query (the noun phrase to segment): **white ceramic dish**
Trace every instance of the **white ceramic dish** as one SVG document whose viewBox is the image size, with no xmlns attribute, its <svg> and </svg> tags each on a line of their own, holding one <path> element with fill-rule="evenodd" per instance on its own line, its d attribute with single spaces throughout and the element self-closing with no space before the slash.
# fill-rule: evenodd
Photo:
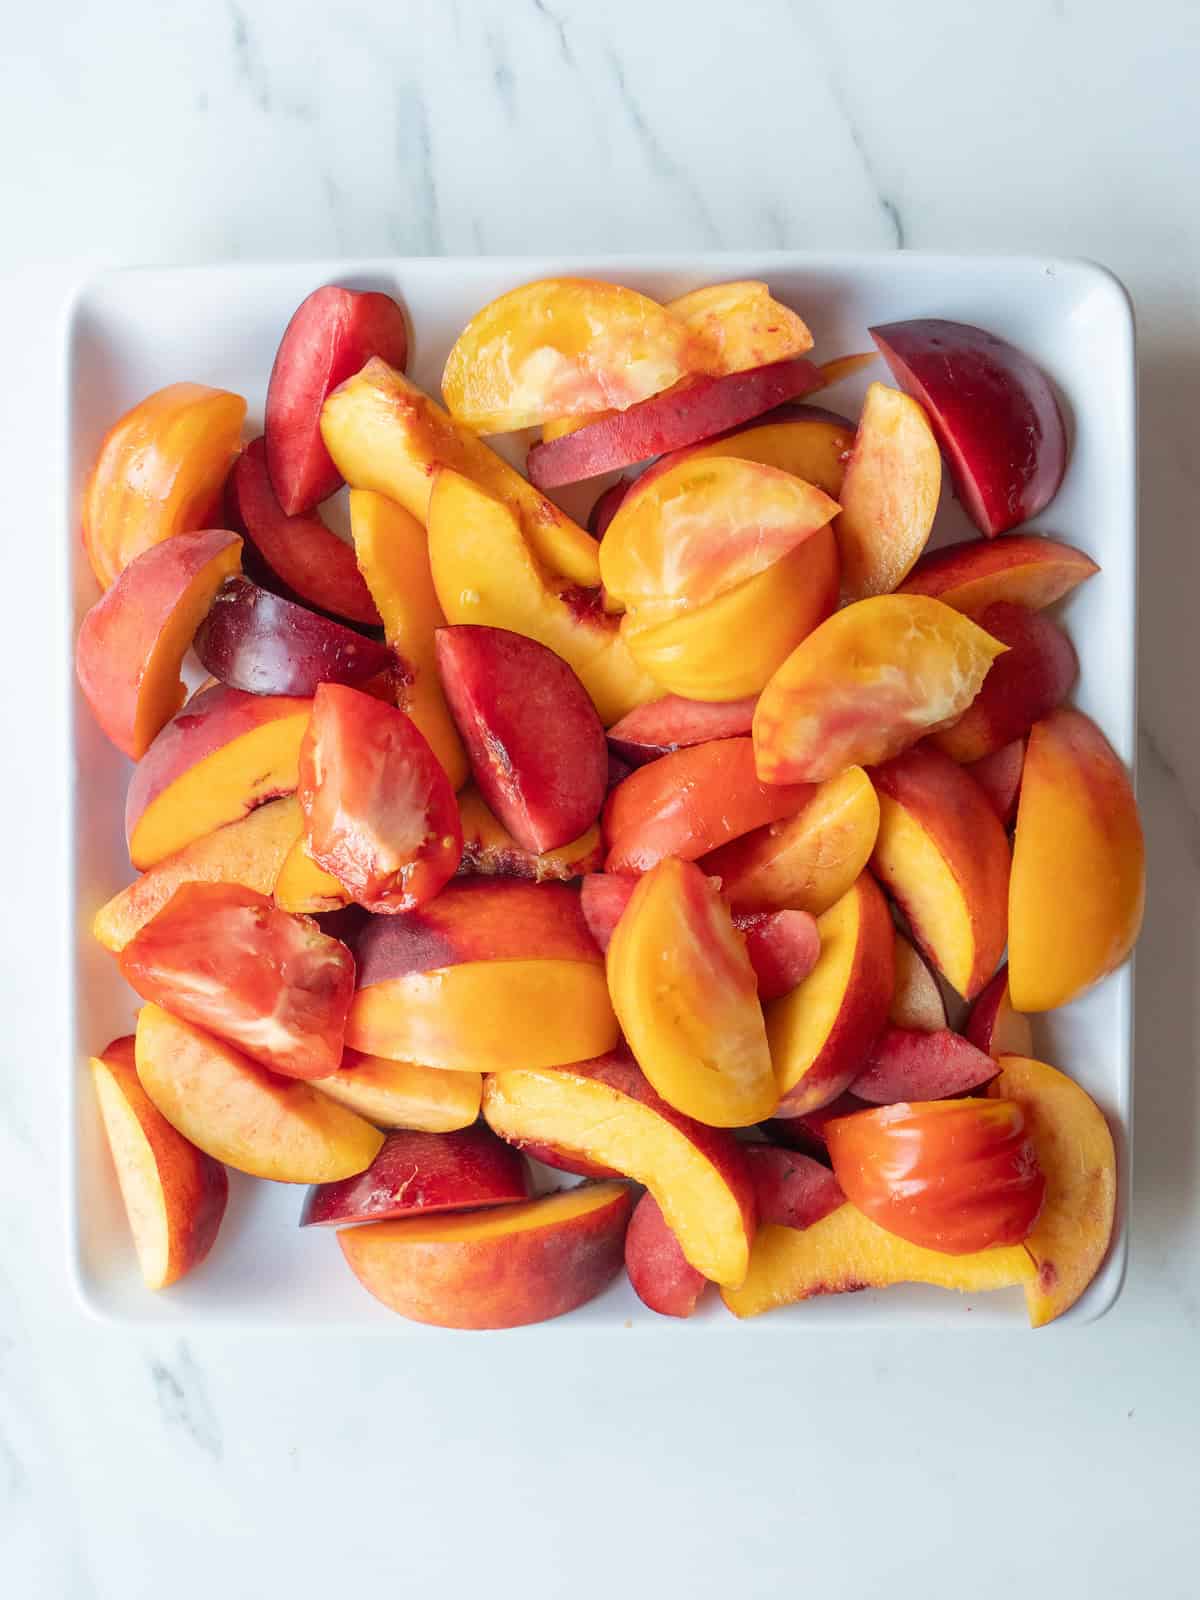
<svg viewBox="0 0 1200 1600">
<path fill-rule="evenodd" d="M 521 282 L 563 271 L 612 278 L 664 299 L 706 282 L 760 276 L 813 327 L 818 360 L 870 347 L 868 324 L 936 314 L 983 325 L 1024 347 L 1056 381 L 1070 417 L 1075 446 L 1063 488 L 1035 526 L 1085 548 L 1104 569 L 1062 607 L 1082 663 L 1077 698 L 1130 764 L 1135 754 L 1136 571 L 1135 392 L 1132 313 L 1123 287 L 1104 270 L 1086 263 L 1025 258 L 769 254 L 686 257 L 425 259 L 138 271 L 107 275 L 84 285 L 68 309 L 64 334 L 63 639 L 64 768 L 71 798 L 64 963 L 75 1045 L 69 1071 L 68 1222 L 74 1275 L 87 1309 L 110 1320 L 165 1325 L 216 1323 L 259 1329 L 370 1328 L 427 1339 L 440 1333 L 394 1317 L 361 1290 L 345 1268 L 332 1231 L 296 1228 L 303 1190 L 231 1176 L 230 1204 L 219 1242 L 205 1267 L 166 1293 L 154 1295 L 141 1285 L 86 1071 L 86 1056 L 132 1026 L 135 1001 L 88 932 L 95 909 L 130 878 L 121 815 L 129 765 L 104 740 L 75 690 L 70 668 L 78 620 L 97 592 L 77 535 L 80 487 L 105 428 L 148 391 L 184 378 L 231 388 L 249 399 L 248 438 L 260 430 L 266 380 L 285 321 L 306 293 L 325 282 L 387 289 L 408 305 L 415 331 L 411 375 L 436 392 L 445 353 L 468 316 L 496 294 Z M 630 1327 L 678 1338 L 719 1331 L 732 1338 L 869 1328 L 975 1329 L 1026 1325 L 1019 1290 L 969 1298 L 918 1287 L 825 1298 L 740 1325 L 716 1303 L 687 1325 L 646 1312 L 624 1281 L 570 1316 L 528 1332 L 547 1337 Z M 1115 1243 L 1102 1273 L 1066 1320 L 1077 1323 L 1101 1315 L 1119 1293 L 1125 1266 L 1131 1096 L 1132 976 L 1128 966 L 1078 1003 L 1034 1023 L 1037 1053 L 1077 1077 L 1114 1121 L 1120 1158 L 1120 1200 Z M 818 398 L 855 416 L 867 382 L 886 373 L 882 364 Z M 947 492 L 932 542 L 942 543 L 973 531 Z"/>
</svg>

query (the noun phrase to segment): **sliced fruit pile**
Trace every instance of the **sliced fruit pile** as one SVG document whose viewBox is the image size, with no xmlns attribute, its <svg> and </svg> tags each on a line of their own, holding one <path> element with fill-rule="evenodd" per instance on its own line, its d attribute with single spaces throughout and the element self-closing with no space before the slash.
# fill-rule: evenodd
<svg viewBox="0 0 1200 1600">
<path fill-rule="evenodd" d="M 135 1029 L 92 1061 L 98 1096 L 146 1282 L 164 1288 L 209 1254 L 226 1204 L 226 1168 L 311 1188 L 300 1222 L 335 1227 L 346 1262 L 367 1290 L 401 1315 L 453 1328 L 505 1328 L 570 1312 L 625 1269 L 646 1307 L 687 1318 L 711 1282 L 739 1318 L 827 1293 L 915 1281 L 973 1293 L 1022 1284 L 1035 1326 L 1072 1306 L 1103 1262 L 1115 1217 L 1115 1148 L 1105 1117 L 1076 1081 L 1035 1058 L 1028 1015 L 1070 1003 L 1126 960 L 1142 920 L 1144 847 L 1128 775 L 1099 728 L 1066 703 L 1079 668 L 1052 606 L 1098 570 L 1084 552 L 1018 527 L 1050 502 L 1068 465 L 1065 432 L 1050 383 L 1021 351 L 973 326 L 920 320 L 870 330 L 897 386 L 872 382 L 857 423 L 799 402 L 876 357 L 813 362 L 808 327 L 757 281 L 702 287 L 666 305 L 614 284 L 561 278 L 512 289 L 471 320 L 447 358 L 441 404 L 406 378 L 407 321 L 389 297 L 324 287 L 305 300 L 286 329 L 270 380 L 263 436 L 239 448 L 246 406 L 237 395 L 179 383 L 138 404 L 105 438 L 83 498 L 83 542 L 103 592 L 79 629 L 78 682 L 107 737 L 134 762 L 124 823 L 136 880 L 97 911 L 93 930 L 144 1003 Z M 945 459 L 961 504 L 984 536 L 929 551 Z M 619 471 L 601 484 L 587 531 L 544 491 Z M 540 428 L 523 476 L 480 436 Z M 347 484 L 352 544 L 331 532 L 319 507 Z M 211 677 L 187 699 L 179 674 L 190 649 Z M 584 1180 L 547 1193 L 547 1169 Z"/>
</svg>

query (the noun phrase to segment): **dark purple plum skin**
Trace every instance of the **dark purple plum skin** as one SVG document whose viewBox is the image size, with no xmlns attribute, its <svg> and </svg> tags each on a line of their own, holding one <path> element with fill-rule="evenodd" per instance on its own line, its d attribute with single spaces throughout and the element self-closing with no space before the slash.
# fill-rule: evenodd
<svg viewBox="0 0 1200 1600">
<path fill-rule="evenodd" d="M 233 687 L 255 694 L 311 696 L 323 681 L 358 686 L 398 663 L 392 651 L 381 643 L 265 589 L 244 577 L 233 577 L 224 583 L 194 638 L 194 648 L 203 666 L 212 676 Z"/>
</svg>

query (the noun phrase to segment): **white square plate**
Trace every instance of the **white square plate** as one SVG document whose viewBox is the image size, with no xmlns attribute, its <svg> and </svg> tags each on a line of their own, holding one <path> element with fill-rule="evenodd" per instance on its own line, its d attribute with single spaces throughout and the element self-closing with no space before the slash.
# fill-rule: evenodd
<svg viewBox="0 0 1200 1600">
<path fill-rule="evenodd" d="M 64 663 L 71 662 L 77 623 L 97 592 L 77 535 L 80 489 L 105 428 L 146 393 L 183 378 L 229 388 L 248 398 L 248 438 L 260 431 L 265 386 L 278 340 L 293 309 L 308 292 L 326 282 L 388 290 L 407 304 L 415 331 L 411 375 L 436 393 L 445 354 L 467 318 L 492 297 L 522 281 L 565 272 L 611 278 L 665 299 L 710 281 L 759 277 L 809 321 L 819 359 L 870 348 L 867 325 L 928 314 L 977 323 L 1016 342 L 1052 376 L 1064 400 L 1075 444 L 1063 489 L 1035 526 L 1086 549 L 1104 569 L 1062 607 L 1082 664 L 1077 697 L 1129 764 L 1135 754 L 1136 562 L 1134 353 L 1131 307 L 1119 282 L 1090 263 L 1023 258 L 780 253 L 689 257 L 392 260 L 141 271 L 107 275 L 84 286 L 67 312 L 64 354 Z M 76 691 L 68 664 L 64 670 L 65 773 L 72 801 L 66 967 L 74 1021 L 69 1128 L 69 1224 L 76 1281 L 90 1311 L 120 1321 L 178 1326 L 210 1322 L 252 1328 L 373 1328 L 421 1338 L 439 1334 L 391 1315 L 353 1283 L 331 1231 L 297 1229 L 302 1190 L 231 1176 L 230 1204 L 218 1244 L 205 1268 L 162 1295 L 141 1285 L 87 1074 L 86 1056 L 132 1026 L 135 1000 L 88 932 L 95 909 L 130 878 L 121 822 L 129 764 L 105 741 Z M 688 1326 L 647 1312 L 623 1281 L 569 1317 L 529 1331 L 545 1337 L 631 1326 L 675 1337 L 719 1330 L 731 1337 L 862 1328 L 1024 1326 L 1023 1296 L 1016 1290 L 971 1298 L 918 1287 L 824 1298 L 741 1325 L 713 1303 Z M 1128 965 L 1080 1002 L 1035 1022 L 1036 1053 L 1074 1075 L 1108 1112 L 1117 1133 L 1121 1182 L 1117 1234 L 1108 1262 L 1069 1319 L 1086 1321 L 1106 1311 L 1118 1294 L 1126 1260 L 1125 1201 L 1129 1185 L 1132 983 Z M 870 377 L 887 375 L 882 364 L 818 398 L 854 417 Z M 945 494 L 933 543 L 973 532 L 950 493 Z"/>
</svg>

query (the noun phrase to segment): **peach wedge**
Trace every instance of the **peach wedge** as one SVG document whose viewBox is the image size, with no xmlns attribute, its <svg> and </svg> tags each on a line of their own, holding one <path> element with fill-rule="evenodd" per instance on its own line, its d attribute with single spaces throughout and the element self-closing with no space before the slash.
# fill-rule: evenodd
<svg viewBox="0 0 1200 1600">
<path fill-rule="evenodd" d="M 483 1082 L 480 1073 L 447 1071 L 345 1050 L 339 1070 L 326 1077 L 310 1080 L 314 1087 L 381 1129 L 412 1129 L 439 1134 L 469 1127 L 478 1118 Z"/>
<path fill-rule="evenodd" d="M 383 1143 L 383 1135 L 367 1121 L 339 1105 L 303 1080 L 281 1077 L 257 1065 L 236 1048 L 148 1003 L 139 1013 L 136 1038 L 136 1070 L 143 1089 L 168 1122 L 195 1145 L 225 1165 L 254 1176 L 292 1183 L 319 1183 L 351 1176 L 369 1166 Z"/>
<path fill-rule="evenodd" d="M 657 1200 L 689 1263 L 707 1278 L 732 1285 L 744 1278 L 755 1227 L 754 1191 L 742 1148 L 732 1134 L 703 1125 L 672 1108 L 655 1091 L 628 1054 L 615 1054 L 553 1071 L 516 1069 L 493 1075 L 485 1081 L 483 1108 L 486 1121 L 500 1136 L 522 1148 L 547 1144 L 643 1183 Z"/>
<path fill-rule="evenodd" d="M 146 1286 L 162 1290 L 204 1261 L 214 1243 L 226 1206 L 228 1183 L 224 1168 L 178 1132 L 153 1104 L 138 1080 L 132 1036 L 116 1040 L 90 1063 L 101 1115 Z"/>
<path fill-rule="evenodd" d="M 796 313 L 772 298 L 767 283 L 755 280 L 742 280 L 711 285 L 696 289 L 667 303 L 666 310 L 685 325 L 701 347 L 705 371 L 715 374 L 738 372 L 805 354 L 813 347 L 812 333 Z"/>
<path fill-rule="evenodd" d="M 975 697 L 993 660 L 1006 648 L 963 615 L 937 601 L 918 596 L 888 595 L 865 599 L 836 613 L 806 638 L 776 672 L 761 694 L 755 714 L 753 733 L 759 777 L 768 782 L 822 781 L 853 765 L 873 765 L 899 753 L 931 731 L 955 722 Z"/>
<path fill-rule="evenodd" d="M 453 469 L 508 507 L 517 520 L 534 556 L 553 574 L 583 587 L 596 587 L 600 582 L 596 542 L 470 430 L 456 421 L 403 374 L 375 358 L 326 398 L 321 417 L 322 438 L 337 468 L 353 489 L 371 490 L 397 503 L 426 525 L 435 478 L 440 468 Z"/>
<path fill-rule="evenodd" d="M 848 1203 L 803 1230 L 775 1225 L 760 1228 L 743 1285 L 721 1290 L 726 1306 L 741 1319 L 821 1295 L 884 1287 L 902 1283 L 923 1283 L 971 1294 L 1027 1284 L 1034 1278 L 1034 1266 L 1022 1245 L 995 1247 L 968 1254 L 950 1255 L 915 1245 L 881 1228 Z"/>
<path fill-rule="evenodd" d="M 365 1289 L 393 1311 L 417 1322 L 458 1329 L 502 1329 L 532 1324 L 565 1314 L 599 1294 L 619 1272 L 623 1258 L 624 1236 L 634 1199 L 628 1185 L 614 1182 L 584 1185 L 528 1201 L 425 1218 L 414 1217 L 341 1229 L 337 1238 L 348 1265 Z"/>
<path fill-rule="evenodd" d="M 1037 610 L 1051 605 L 1099 570 L 1097 564 L 1081 551 L 1058 540 L 1037 534 L 1011 533 L 989 540 L 971 539 L 939 548 L 922 556 L 900 587 L 901 592 L 931 596 L 958 610 L 975 615 L 994 602 L 1004 601 Z"/>
<path fill-rule="evenodd" d="M 874 382 L 869 388 L 840 496 L 842 510 L 836 524 L 844 592 L 853 600 L 894 590 L 919 558 L 930 535 L 941 489 L 941 458 L 936 440 L 919 402 L 883 384 Z"/>
<path fill-rule="evenodd" d="M 1062 707 L 1033 727 L 1027 748 L 1016 824 L 1009 908 L 1009 985 L 1013 1005 L 1022 1012 L 1041 1012 L 1064 1005 L 1121 965 L 1131 951 L 1142 922 L 1145 893 L 1144 841 L 1136 801 L 1125 767 L 1096 725 L 1079 711 Z"/>
<path fill-rule="evenodd" d="M 872 861 L 873 870 L 902 908 L 922 953 L 961 996 L 972 1000 L 997 968 L 1006 942 L 1010 853 L 1004 830 L 982 790 L 965 771 L 940 752 L 922 745 L 875 769 L 873 777 L 880 801 L 880 829 Z"/>
<path fill-rule="evenodd" d="M 988 1088 L 988 1095 L 1013 1101 L 1022 1108 L 1046 1182 L 1046 1194 L 1040 1216 L 1023 1244 L 1037 1271 L 1024 1286 L 1031 1324 L 1037 1328 L 1057 1318 L 1078 1300 L 1099 1269 L 1107 1253 L 1114 1222 L 1116 1193 L 1116 1163 L 1112 1135 L 1102 1112 L 1080 1086 L 1050 1065 L 1015 1055 L 1004 1055 L 999 1060 L 1000 1074 Z"/>
<path fill-rule="evenodd" d="M 617 924 L 607 951 L 608 982 L 614 1009 L 629 1045 L 653 1086 L 674 1107 L 700 1121 L 716 1127 L 747 1126 L 771 1115 L 778 1099 L 753 967 L 742 938 L 714 883 L 693 864 L 668 857 L 642 876 Z"/>
</svg>

